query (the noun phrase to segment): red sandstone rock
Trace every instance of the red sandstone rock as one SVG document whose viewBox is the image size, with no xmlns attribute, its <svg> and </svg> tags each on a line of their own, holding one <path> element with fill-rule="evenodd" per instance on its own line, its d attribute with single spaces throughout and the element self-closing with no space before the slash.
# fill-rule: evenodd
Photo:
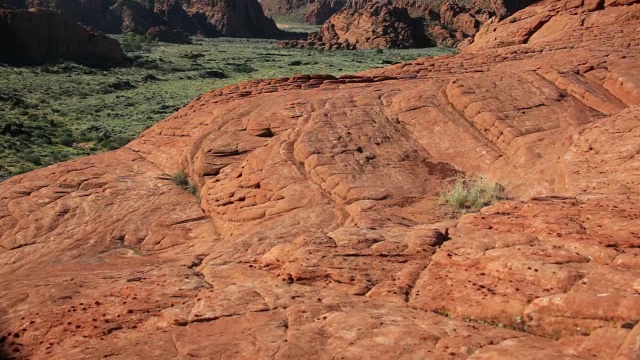
<svg viewBox="0 0 640 360">
<path fill-rule="evenodd" d="M 167 26 L 175 30 L 179 30 L 192 34 L 198 34 L 211 37 L 220 36 L 245 37 L 275 37 L 279 33 L 274 22 L 265 16 L 259 3 L 255 0 L 220 0 L 208 1 L 202 0 L 180 1 L 154 1 L 156 2 L 117 0 L 81 0 L 74 2 L 69 2 L 50 0 L 8 0 L 19 8 L 47 8 L 64 14 L 76 21 L 96 28 L 107 33 L 117 33 L 131 31 L 144 34 L 151 28 L 159 26 Z"/>
<path fill-rule="evenodd" d="M 266 15 L 275 17 L 279 16 L 289 18 L 298 16 L 297 21 L 304 21 L 310 24 L 322 24 L 334 14 L 341 10 L 348 4 L 348 0 L 319 0 L 315 1 L 303 0 L 262 0 L 261 4 Z"/>
<path fill-rule="evenodd" d="M 431 44 L 425 36 L 421 22 L 409 17 L 406 9 L 395 7 L 388 2 L 373 2 L 361 10 L 345 10 L 334 15 L 326 21 L 320 31 L 310 34 L 307 39 L 280 42 L 278 46 L 287 47 L 308 47 L 327 50 L 348 49 L 374 49 L 397 48 L 403 49 L 427 46 Z"/>
<path fill-rule="evenodd" d="M 411 17 L 425 24 L 426 35 L 440 45 L 454 46 L 459 45 L 466 46 L 477 32 L 482 24 L 492 20 L 500 20 L 540 0 L 509 1 L 497 0 L 476 0 L 472 1 L 450 0 L 391 0 L 392 5 L 397 7 L 406 9 Z M 320 25 L 332 15 L 344 9 L 346 13 L 358 13 L 377 1 L 363 0 L 321 0 L 317 1 L 299 0 L 294 1 L 286 0 L 263 0 L 262 5 L 267 15 L 290 17 L 303 13 L 307 22 Z M 309 40 L 318 41 L 315 37 Z"/>
<path fill-rule="evenodd" d="M 227 357 L 242 358 L 601 359 L 637 359 L 640 353 L 640 211 L 636 205 L 640 194 L 640 3 L 605 3 L 603 8 L 584 1 L 548 0 L 476 37 L 476 43 L 460 54 L 420 60 L 340 78 L 305 76 L 238 84 L 203 95 L 120 150 L 63 163 L 9 179 L 0 184 L 0 301 L 3 348 L 24 359 Z M 511 199 L 453 220 L 438 202 L 438 192 L 460 173 L 484 175 L 504 185 Z M 199 200 L 172 183 L 169 176 L 184 169 L 201 191 Z M 535 13 L 550 17 L 542 26 L 529 26 L 537 21 Z M 519 33 L 529 40 L 507 42 Z"/>
<path fill-rule="evenodd" d="M 91 65 L 108 65 L 122 62 L 127 58 L 122 51 L 118 42 L 93 29 L 83 27 L 64 16 L 51 11 L 40 9 L 33 10 L 0 10 L 0 62 L 21 65 L 30 65 L 46 63 L 50 61 L 69 60 Z"/>
</svg>

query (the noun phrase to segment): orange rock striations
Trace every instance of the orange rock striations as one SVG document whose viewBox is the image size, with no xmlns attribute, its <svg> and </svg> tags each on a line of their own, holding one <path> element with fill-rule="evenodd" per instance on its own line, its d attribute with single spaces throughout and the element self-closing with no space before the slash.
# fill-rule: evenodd
<svg viewBox="0 0 640 360">
<path fill-rule="evenodd" d="M 640 187 L 640 2 L 545 0 L 479 33 L 471 46 L 458 55 L 431 58 L 339 78 L 315 75 L 243 83 L 208 93 L 150 129 L 123 149 L 56 165 L 12 178 L 0 184 L 0 304 L 3 347 L 20 359 L 68 359 L 113 356 L 121 358 L 270 358 L 573 359 L 636 359 L 640 353 L 640 211 L 637 206 Z M 462 173 L 485 176 L 504 185 L 511 199 L 452 220 L 438 203 L 438 192 Z M 185 170 L 201 197 L 192 196 L 171 181 L 171 175 Z"/>
</svg>

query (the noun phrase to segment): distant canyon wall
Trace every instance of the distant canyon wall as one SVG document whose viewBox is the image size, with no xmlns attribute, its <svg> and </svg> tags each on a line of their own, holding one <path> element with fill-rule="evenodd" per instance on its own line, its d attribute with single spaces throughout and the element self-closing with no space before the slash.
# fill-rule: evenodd
<svg viewBox="0 0 640 360">
<path fill-rule="evenodd" d="M 421 19 L 425 25 L 425 31 L 435 42 L 450 45 L 454 45 L 473 37 L 482 25 L 492 19 L 502 19 L 538 1 L 539 0 L 518 0 L 512 1 L 500 0 L 393 0 L 388 2 L 397 7 L 407 9 L 411 17 Z M 310 24 L 322 24 L 335 14 L 344 9 L 359 11 L 365 8 L 369 4 L 378 0 L 262 0 L 262 5 L 266 15 L 293 21 L 303 21 Z"/>
<path fill-rule="evenodd" d="M 4 0 L 9 5 L 20 9 L 35 8 L 44 8 L 59 12 L 84 25 L 92 26 L 99 30 L 109 33 L 117 33 L 131 31 L 143 33 L 154 27 L 161 26 L 168 26 L 172 28 L 182 30 L 190 34 L 197 34 L 209 37 L 225 36 L 236 37 L 273 37 L 279 33 L 274 21 L 265 16 L 258 0 L 187 0 L 183 1 L 173 0 L 18 0 Z"/>
</svg>

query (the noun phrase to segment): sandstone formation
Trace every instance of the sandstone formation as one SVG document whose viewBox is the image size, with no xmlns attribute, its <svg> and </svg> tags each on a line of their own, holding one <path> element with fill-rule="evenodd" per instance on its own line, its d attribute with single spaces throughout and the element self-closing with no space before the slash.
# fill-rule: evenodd
<svg viewBox="0 0 640 360">
<path fill-rule="evenodd" d="M 123 62 L 126 58 L 118 42 L 93 29 L 82 26 L 64 16 L 54 12 L 42 9 L 24 10 L 14 10 L 6 9 L 0 11 L 0 62 L 18 65 L 32 65 L 61 60 L 69 60 L 93 66 L 111 65 Z"/>
<path fill-rule="evenodd" d="M 411 17 L 424 24 L 423 32 L 435 43 L 448 46 L 467 45 L 483 24 L 492 20 L 499 20 L 538 1 L 534 0 L 509 1 L 499 0 L 476 0 L 472 1 L 450 0 L 391 0 L 390 3 L 397 7 L 406 9 Z M 290 17 L 302 12 L 306 21 L 313 24 L 320 24 L 331 16 L 341 10 L 348 14 L 353 14 L 363 10 L 370 4 L 378 2 L 378 0 L 322 1 L 316 1 L 300 0 L 296 1 L 284 0 L 267 0 L 262 3 L 267 15 Z M 309 42 L 317 42 L 319 35 L 315 33 L 309 37 Z"/>
<path fill-rule="evenodd" d="M 302 21 L 311 24 L 321 25 L 333 15 L 345 7 L 351 1 L 344 0 L 262 0 L 261 4 L 267 16 L 284 18 L 296 21 Z"/>
<path fill-rule="evenodd" d="M 180 1 L 176 0 L 158 1 L 128 0 L 89 0 L 67 1 L 45 0 L 8 0 L 10 4 L 20 8 L 47 8 L 64 14 L 76 21 L 96 28 L 107 33 L 117 33 L 130 31 L 145 34 L 149 29 L 160 26 L 166 26 L 174 30 L 211 37 L 223 36 L 240 37 L 259 37 L 263 38 L 276 37 L 279 33 L 274 22 L 265 16 L 259 3 L 255 0 L 202 0 Z"/>
<path fill-rule="evenodd" d="M 385 49 L 389 48 L 402 49 L 421 47 L 432 45 L 426 37 L 424 33 L 422 22 L 411 18 L 406 9 L 396 7 L 387 2 L 372 2 L 363 9 L 359 10 L 344 10 L 334 15 L 324 23 L 320 31 L 311 34 L 305 39 L 284 41 L 278 44 L 283 47 L 313 48 L 329 50 L 342 49 Z"/>
<path fill-rule="evenodd" d="M 147 131 L 123 149 L 51 166 L 0 183 L 0 343 L 15 358 L 46 359 L 114 358 L 119 359 L 226 358 L 264 359 L 637 359 L 640 354 L 640 146 L 640 0 L 575 1 L 545 0 L 479 34 L 475 43 L 458 55 L 429 58 L 345 77 L 311 76 L 248 82 L 209 92 Z M 438 202 L 437 193 L 461 173 L 486 176 L 504 185 L 511 199 L 452 220 Z M 171 181 L 171 175 L 184 170 L 201 195 L 193 196 Z"/>
</svg>

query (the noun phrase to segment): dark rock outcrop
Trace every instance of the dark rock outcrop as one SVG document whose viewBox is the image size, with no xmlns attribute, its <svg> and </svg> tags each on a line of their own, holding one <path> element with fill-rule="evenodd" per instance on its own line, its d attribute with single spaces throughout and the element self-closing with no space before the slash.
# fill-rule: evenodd
<svg viewBox="0 0 640 360">
<path fill-rule="evenodd" d="M 210 37 L 222 36 L 241 37 L 276 37 L 279 32 L 274 22 L 265 16 L 259 3 L 255 0 L 202 0 L 180 1 L 176 0 L 158 1 L 132 0 L 78 0 L 68 1 L 46 0 L 9 0 L 16 8 L 44 8 L 57 11 L 68 16 L 72 19 L 85 25 L 89 25 L 108 33 L 117 33 L 131 31 L 142 34 L 155 27 L 166 26 L 174 30 L 180 30 L 190 34 L 197 34 Z"/>
<path fill-rule="evenodd" d="M 35 65 L 58 60 L 69 60 L 92 66 L 103 66 L 124 62 L 126 58 L 118 42 L 93 29 L 82 26 L 70 19 L 55 12 L 42 9 L 22 10 L 5 10 L 0 10 L 0 62 L 18 65 Z"/>
</svg>

